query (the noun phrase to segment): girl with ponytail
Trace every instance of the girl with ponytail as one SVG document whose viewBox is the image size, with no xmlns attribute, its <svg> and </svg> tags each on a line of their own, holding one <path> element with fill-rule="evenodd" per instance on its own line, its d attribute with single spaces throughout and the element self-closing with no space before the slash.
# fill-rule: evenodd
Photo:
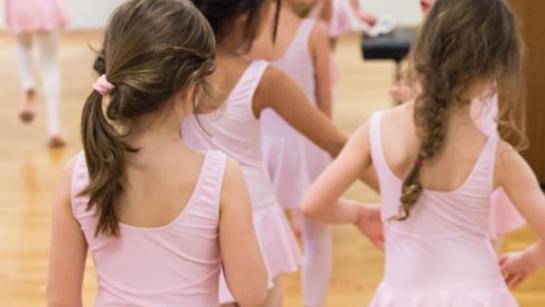
<svg viewBox="0 0 545 307">
<path fill-rule="evenodd" d="M 202 99 L 212 92 L 206 78 L 214 71 L 215 43 L 213 31 L 202 14 L 187 0 L 130 0 L 121 5 L 112 16 L 94 67 L 99 76 L 83 108 L 81 131 L 84 150 L 68 166 L 53 208 L 53 224 L 47 294 L 50 306 L 82 306 L 81 288 L 87 250 L 91 251 L 98 277 L 98 294 L 94 306 L 218 306 L 218 285 L 222 266 L 226 281 L 236 299 L 249 307 L 258 305 L 266 298 L 267 276 L 254 231 L 249 197 L 239 165 L 219 151 L 196 152 L 187 147 L 180 135 L 179 125 L 184 118 L 214 111 L 222 105 Z"/>
<path fill-rule="evenodd" d="M 391 110 L 374 114 L 354 135 L 337 159 L 314 184 L 303 201 L 302 208 L 307 215 L 326 222 L 337 222 L 341 206 L 331 206 L 364 170 L 371 166 L 377 171 L 383 205 L 382 216 L 385 225 L 386 265 L 384 278 L 370 306 L 375 307 L 457 307 L 461 306 L 512 307 L 519 306 L 505 285 L 516 288 L 529 275 L 545 265 L 545 225 L 545 199 L 535 175 L 517 151 L 497 134 L 484 134 L 470 115 L 471 102 L 484 94 L 499 95 L 506 121 L 500 123 L 500 132 L 515 132 L 520 138 L 519 146 L 525 145 L 522 122 L 524 90 L 522 71 L 523 46 L 516 18 L 504 0 L 438 0 L 423 23 L 412 51 L 412 73 L 418 86 L 416 99 Z M 490 211 L 492 193 L 502 187 L 528 223 L 538 234 L 541 240 L 524 251 L 503 256 L 499 262 L 490 241 Z"/>
</svg>

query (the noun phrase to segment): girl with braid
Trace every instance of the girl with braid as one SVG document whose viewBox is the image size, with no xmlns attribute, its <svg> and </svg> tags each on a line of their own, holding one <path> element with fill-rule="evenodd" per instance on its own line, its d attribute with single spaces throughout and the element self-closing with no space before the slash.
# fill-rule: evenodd
<svg viewBox="0 0 545 307">
<path fill-rule="evenodd" d="M 340 217 L 354 215 L 342 205 L 348 201 L 334 202 L 370 165 L 376 170 L 383 200 L 382 214 L 386 244 L 386 262 L 384 278 L 370 306 L 375 307 L 456 307 L 462 306 L 511 307 L 519 306 L 507 287 L 515 288 L 529 275 L 545 265 L 545 198 L 531 169 L 515 149 L 495 134 L 487 135 L 478 128 L 470 116 L 471 101 L 481 96 L 483 92 L 494 94 L 499 88 L 500 110 L 504 110 L 510 129 L 501 132 L 522 132 L 517 116 L 523 107 L 522 42 L 515 18 L 504 0 L 439 0 L 431 10 L 420 31 L 412 52 L 411 71 L 420 85 L 414 100 L 388 111 L 375 113 L 353 136 L 341 154 L 313 185 L 303 200 L 302 208 L 306 215 L 325 222 L 336 222 Z M 542 240 L 523 251 L 504 255 L 499 262 L 489 238 L 489 218 L 492 192 L 502 187 L 530 225 L 539 235 Z"/>
<path fill-rule="evenodd" d="M 499 252 L 503 240 L 503 236 L 525 226 L 525 221 L 516 208 L 503 189 L 499 188 L 494 191 L 491 200 L 490 225 L 490 231 L 491 239 Z M 472 117 L 477 124 L 481 131 L 487 135 L 498 135 L 499 122 L 498 120 L 501 114 L 499 114 L 498 102 L 499 98 L 497 94 L 491 93 L 484 93 L 472 101 L 471 108 Z M 402 80 L 401 83 L 393 85 L 390 94 L 395 101 L 403 102 L 410 101 L 417 94 L 411 89 L 415 86 L 409 86 L 411 80 Z M 421 0 L 420 4 L 422 12 L 425 17 L 437 0 Z"/>
</svg>

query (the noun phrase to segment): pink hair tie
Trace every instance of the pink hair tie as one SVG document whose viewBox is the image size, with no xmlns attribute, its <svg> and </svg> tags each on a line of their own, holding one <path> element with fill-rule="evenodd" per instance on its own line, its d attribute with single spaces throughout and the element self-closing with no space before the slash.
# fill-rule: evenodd
<svg viewBox="0 0 545 307">
<path fill-rule="evenodd" d="M 416 165 L 414 166 L 421 167 L 423 164 L 423 159 L 416 159 L 414 163 Z"/>
<path fill-rule="evenodd" d="M 101 75 L 93 85 L 93 89 L 97 91 L 103 96 L 110 95 L 111 91 L 116 87 L 108 81 L 106 77 L 106 75 Z"/>
</svg>

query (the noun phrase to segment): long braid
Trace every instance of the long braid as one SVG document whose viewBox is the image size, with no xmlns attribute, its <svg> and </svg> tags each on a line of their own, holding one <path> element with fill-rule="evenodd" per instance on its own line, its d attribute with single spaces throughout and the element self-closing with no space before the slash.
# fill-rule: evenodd
<svg viewBox="0 0 545 307">
<path fill-rule="evenodd" d="M 517 122 L 513 120 L 523 107 L 522 100 L 523 95 L 522 56 L 523 46 L 516 19 L 504 0 L 442 0 L 437 2 L 429 13 L 411 49 L 411 76 L 415 84 L 419 84 L 421 88 L 415 103 L 414 118 L 420 145 L 414 165 L 402 185 L 399 214 L 390 219 L 401 221 L 409 218 L 411 210 L 422 196 L 423 188 L 420 179 L 423 165 L 434 158 L 442 149 L 445 142 L 450 111 L 458 107 L 467 107 L 471 102 L 470 90 L 476 85 L 487 83 L 496 83 L 500 85 L 500 109 L 507 120 L 508 127 L 524 140 L 523 117 Z M 506 91 L 511 95 L 505 96 Z"/>
</svg>

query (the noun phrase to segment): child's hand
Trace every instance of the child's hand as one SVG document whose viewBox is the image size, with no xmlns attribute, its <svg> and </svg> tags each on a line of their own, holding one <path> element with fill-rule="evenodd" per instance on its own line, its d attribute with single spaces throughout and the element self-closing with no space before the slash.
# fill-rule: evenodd
<svg viewBox="0 0 545 307">
<path fill-rule="evenodd" d="M 527 252 L 515 252 L 503 255 L 499 260 L 500 269 L 506 283 L 509 288 L 514 289 L 518 288 L 527 278 L 530 275 L 536 271 L 537 267 L 529 256 Z"/>
<path fill-rule="evenodd" d="M 384 252 L 384 230 L 379 206 L 370 206 L 362 205 L 359 212 L 358 219 L 355 224 L 359 231 L 367 237 L 375 247 Z"/>
<path fill-rule="evenodd" d="M 357 17 L 362 21 L 367 24 L 371 27 L 375 26 L 375 25 L 377 22 L 377 18 L 375 15 L 365 12 L 361 10 L 359 10 L 355 12 Z"/>
</svg>

